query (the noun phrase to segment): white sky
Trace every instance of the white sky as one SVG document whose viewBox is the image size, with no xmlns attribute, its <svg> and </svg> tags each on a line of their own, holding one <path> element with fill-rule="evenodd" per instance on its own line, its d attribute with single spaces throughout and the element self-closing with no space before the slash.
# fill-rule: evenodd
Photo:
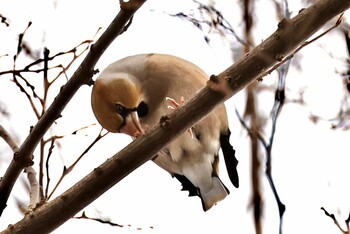
<svg viewBox="0 0 350 234">
<path fill-rule="evenodd" d="M 309 112 L 331 118 L 336 115 L 342 95 L 342 82 L 334 70 L 342 67 L 340 60 L 331 59 L 329 53 L 338 58 L 344 58 L 347 54 L 341 37 L 333 32 L 330 37 L 326 37 L 304 49 L 298 58 L 302 70 L 291 69 L 287 81 L 287 95 L 291 98 L 296 97 L 299 90 L 305 86 L 305 99 L 308 105 L 286 104 L 278 121 L 273 153 L 273 174 L 279 194 L 287 208 L 284 218 L 284 233 L 339 233 L 333 222 L 320 211 L 321 206 L 342 217 L 340 221 L 346 219 L 350 208 L 348 183 L 349 171 L 348 148 L 349 132 L 330 130 L 330 124 L 323 122 L 315 126 L 308 119 Z M 253 233 L 252 214 L 250 204 L 250 160 L 249 139 L 235 117 L 233 102 L 242 112 L 245 94 L 241 92 L 226 103 L 228 108 L 232 135 L 231 142 L 236 150 L 239 161 L 240 188 L 236 189 L 231 185 L 223 167 L 220 176 L 231 192 L 229 197 L 204 214 L 199 198 L 188 198 L 186 192 L 181 192 L 179 183 L 151 162 L 143 165 L 86 208 L 87 215 L 107 217 L 112 221 L 129 227 L 119 228 L 90 221 L 70 220 L 53 233 L 66 233 L 72 229 L 93 233 L 208 233 L 212 232 L 229 233 Z M 93 37 L 99 27 L 106 28 L 119 9 L 117 1 L 71 1 L 65 0 L 47 1 L 1 0 L 0 13 L 9 18 L 10 28 L 0 24 L 1 41 L 0 56 L 9 53 L 9 57 L 0 57 L 0 70 L 12 69 L 12 57 L 16 51 L 18 34 L 22 32 L 30 19 L 33 23 L 24 38 L 34 50 L 47 46 L 53 54 L 71 49 L 82 41 Z M 210 47 L 204 42 L 202 33 L 185 21 L 167 16 L 164 12 L 176 13 L 183 10 L 188 11 L 192 5 L 187 1 L 150 0 L 137 13 L 131 26 L 126 33 L 119 37 L 104 54 L 97 66 L 101 70 L 113 61 L 131 54 L 150 52 L 167 53 L 179 56 L 191 61 L 201 67 L 209 74 L 216 74 L 231 65 L 230 43 L 215 36 Z M 16 135 L 19 143 L 23 141 L 31 125 L 36 122 L 27 101 L 6 75 L 0 78 L 0 100 L 11 114 L 11 120 L 0 119 L 0 123 Z M 96 145 L 59 187 L 58 195 L 130 142 L 128 137 L 117 134 L 111 134 Z M 55 135 L 67 134 L 76 129 L 96 122 L 90 107 L 90 97 L 91 87 L 82 87 L 63 113 L 63 118 L 59 119 L 54 129 Z M 62 150 L 51 159 L 52 178 L 51 190 L 60 175 L 64 163 L 69 166 L 99 132 L 99 125 L 61 140 Z M 269 5 L 270 1 L 260 1 L 257 7 L 259 20 L 254 36 L 257 43 L 271 34 L 276 28 L 275 10 Z M 264 212 L 264 233 L 278 233 L 278 211 L 266 178 L 262 174 L 265 207 Z M 18 181 L 0 222 L 0 229 L 4 229 L 10 223 L 16 223 L 21 217 L 14 206 L 14 197 L 27 200 L 21 185 Z M 235 28 L 241 27 L 240 12 L 232 1 L 217 1 L 219 8 Z M 4 173 L 12 156 L 0 140 L 1 158 L 7 157 L 0 163 L 0 174 Z M 273 100 L 273 94 L 266 94 L 261 97 L 262 109 L 267 115 Z M 297 13 L 301 7 L 295 1 L 290 1 L 292 12 Z M 276 76 L 272 75 L 264 79 L 264 84 L 274 84 Z M 26 65 L 29 61 L 22 56 L 17 65 Z M 57 88 L 65 82 L 62 78 Z M 72 74 L 74 68 L 67 73 Z"/>
</svg>

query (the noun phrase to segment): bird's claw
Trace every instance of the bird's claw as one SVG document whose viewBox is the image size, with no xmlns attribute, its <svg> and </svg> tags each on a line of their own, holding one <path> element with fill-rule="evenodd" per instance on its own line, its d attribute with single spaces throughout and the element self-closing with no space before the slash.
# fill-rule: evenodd
<svg viewBox="0 0 350 234">
<path fill-rule="evenodd" d="M 185 100 L 183 96 L 182 96 L 180 100 L 180 105 L 175 99 L 168 97 L 166 97 L 166 99 L 169 103 L 170 102 L 171 105 L 166 106 L 168 107 L 168 109 L 174 110 L 176 109 L 185 103 Z"/>
<path fill-rule="evenodd" d="M 167 106 L 168 109 L 175 110 L 179 108 L 179 107 L 185 103 L 185 98 L 182 96 L 180 100 L 180 104 L 174 99 L 170 97 L 166 97 L 166 101 L 170 102 L 170 105 Z M 194 137 L 192 129 L 192 127 L 188 129 L 189 134 L 190 132 L 191 138 L 192 140 Z"/>
</svg>

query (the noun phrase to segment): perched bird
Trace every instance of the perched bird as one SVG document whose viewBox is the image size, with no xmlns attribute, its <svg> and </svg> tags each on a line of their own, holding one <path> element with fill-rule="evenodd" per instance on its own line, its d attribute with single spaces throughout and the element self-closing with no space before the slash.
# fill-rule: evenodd
<svg viewBox="0 0 350 234">
<path fill-rule="evenodd" d="M 185 60 L 174 56 L 162 54 L 142 54 L 127 57 L 111 64 L 99 75 L 94 84 L 92 92 L 92 109 L 99 123 L 108 131 L 118 133 L 125 133 L 133 137 L 147 133 L 147 129 L 159 123 L 161 117 L 173 111 L 169 106 L 180 105 L 181 99 L 186 100 L 193 96 L 197 91 L 205 86 L 209 78 L 199 67 Z M 189 190 L 189 196 L 197 196 L 201 198 L 203 210 L 206 211 L 229 194 L 229 190 L 218 177 L 219 150 L 221 146 L 229 176 L 234 186 L 238 187 L 238 176 L 236 168 L 238 162 L 235 157 L 235 152 L 229 142 L 230 130 L 229 132 L 226 110 L 223 103 L 212 112 L 192 127 L 190 132 L 185 132 L 170 143 L 152 159 L 158 165 L 167 171 L 182 183 L 183 190 Z"/>
</svg>

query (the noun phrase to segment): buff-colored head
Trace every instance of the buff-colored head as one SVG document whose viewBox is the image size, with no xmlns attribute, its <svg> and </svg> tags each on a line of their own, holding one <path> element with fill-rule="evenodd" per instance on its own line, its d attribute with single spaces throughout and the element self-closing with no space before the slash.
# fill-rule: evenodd
<svg viewBox="0 0 350 234">
<path fill-rule="evenodd" d="M 111 75 L 109 74 L 104 76 L 103 72 L 100 77 L 97 78 L 93 87 L 91 100 L 93 112 L 98 121 L 102 127 L 111 132 L 121 132 L 132 136 L 136 136 L 144 133 L 140 123 L 137 111 L 141 101 L 140 88 L 132 80 L 129 74 L 119 73 Z"/>
</svg>

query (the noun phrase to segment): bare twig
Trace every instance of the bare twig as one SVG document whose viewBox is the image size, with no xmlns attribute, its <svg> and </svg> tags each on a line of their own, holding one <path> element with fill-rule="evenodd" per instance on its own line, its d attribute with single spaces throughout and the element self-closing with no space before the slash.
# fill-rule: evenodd
<svg viewBox="0 0 350 234">
<path fill-rule="evenodd" d="M 343 24 L 343 26 L 341 30 L 346 44 L 348 57 L 345 62 L 346 62 L 346 71 L 342 72 L 341 75 L 342 80 L 343 78 L 344 92 L 343 96 L 340 107 L 336 117 L 328 120 L 326 121 L 332 121 L 331 125 L 332 129 L 338 129 L 340 128 L 346 131 L 350 129 L 350 74 L 350 33 L 349 35 L 350 29 L 350 25 L 346 24 Z M 314 116 L 318 119 L 322 119 L 319 117 L 312 114 L 312 116 Z"/>
<path fill-rule="evenodd" d="M 281 234 L 282 232 L 283 216 L 286 209 L 280 198 L 272 176 L 272 148 L 275 134 L 276 130 L 277 119 L 283 107 L 285 100 L 285 86 L 286 78 L 290 64 L 291 59 L 288 62 L 282 65 L 278 71 L 279 76 L 278 79 L 278 83 L 277 88 L 275 94 L 275 98 L 273 108 L 271 114 L 271 120 L 272 124 L 271 131 L 268 144 L 265 143 L 266 159 L 266 175 L 278 206 L 280 223 L 279 224 L 279 233 Z"/>
<path fill-rule="evenodd" d="M 277 119 L 282 109 L 285 102 L 285 91 L 286 79 L 291 61 L 290 59 L 284 64 L 278 69 L 277 68 L 278 74 L 278 82 L 275 94 L 274 104 L 271 113 L 271 119 L 272 125 L 268 145 L 265 144 L 266 158 L 266 175 L 275 198 L 278 207 L 279 215 L 279 233 L 282 234 L 283 217 L 286 207 L 282 202 L 276 188 L 272 174 L 272 150 L 276 129 Z M 288 5 L 288 1 L 284 1 L 284 7 L 282 7 L 284 13 L 284 17 L 289 20 L 291 15 Z"/>
<path fill-rule="evenodd" d="M 343 234 L 350 234 L 349 224 L 350 220 L 350 212 L 348 217 L 345 221 L 346 226 L 347 228 L 346 230 L 342 228 L 339 222 L 336 218 L 334 214 L 330 214 L 324 207 L 321 207 L 321 210 L 323 210 L 326 216 L 330 217 L 333 221 L 335 224 Z"/>
<path fill-rule="evenodd" d="M 19 87 L 20 91 L 24 93 L 30 103 L 33 110 L 38 120 L 46 110 L 47 100 L 47 94 L 50 86 L 72 65 L 74 61 L 84 53 L 89 47 L 93 40 L 87 40 L 81 43 L 77 46 L 70 50 L 66 52 L 61 52 L 49 58 L 49 51 L 46 47 L 44 50 L 44 59 L 38 59 L 20 70 L 16 69 L 16 62 L 22 50 L 24 37 L 31 24 L 29 22 L 28 26 L 23 33 L 21 33 L 19 37 L 17 53 L 14 59 L 14 65 L 12 70 L 0 72 L 0 75 L 9 74 L 13 74 L 13 82 Z M 68 54 L 73 53 L 73 57 L 66 67 L 61 64 L 57 65 L 52 68 L 62 68 L 62 71 L 50 82 L 48 79 L 48 72 L 51 68 L 48 66 L 48 62 L 59 56 Z M 44 94 L 42 98 L 36 93 L 35 88 L 26 78 L 24 78 L 22 73 L 29 73 L 33 72 L 38 73 L 43 72 L 44 76 L 44 88 L 43 86 Z M 34 66 L 41 64 L 42 62 L 44 66 L 42 69 L 30 69 Z M 22 80 L 25 84 L 30 89 L 32 94 L 30 94 L 18 79 Z M 41 110 L 40 112 L 34 101 L 36 99 L 38 99 L 41 105 Z M 87 43 L 87 46 L 79 53 L 77 53 L 79 47 Z M 41 175 L 43 173 L 38 173 Z"/>
<path fill-rule="evenodd" d="M 288 0 L 271 0 L 275 6 L 277 17 L 280 22 L 283 18 L 285 18 L 289 19 L 290 17 L 291 12 L 289 10 L 289 5 Z"/>
<path fill-rule="evenodd" d="M 285 80 L 289 65 L 290 65 L 290 59 L 299 51 L 304 47 L 312 43 L 328 33 L 337 27 L 338 27 L 342 20 L 342 14 L 341 14 L 335 24 L 331 27 L 316 37 L 311 40 L 305 42 L 301 45 L 289 55 L 283 59 L 278 63 L 262 75 L 260 78 L 264 77 L 272 71 L 281 66 L 278 70 L 279 78 L 278 87 L 275 94 L 275 102 L 273 107 L 271 121 L 272 119 L 272 125 L 270 137 L 268 144 L 265 140 L 261 141 L 265 148 L 267 157 L 266 166 L 266 171 L 267 177 L 278 205 L 280 218 L 280 233 L 282 233 L 282 219 L 285 209 L 285 205 L 281 201 L 278 194 L 272 177 L 271 158 L 272 147 L 275 133 L 276 129 L 277 118 L 283 106 L 285 98 Z M 258 134 L 260 141 L 263 137 L 259 134 Z"/>
<path fill-rule="evenodd" d="M 55 140 L 59 138 L 60 137 L 51 137 L 51 143 L 49 148 L 47 157 L 45 167 L 46 165 L 46 179 L 45 196 L 44 194 L 45 199 L 47 199 L 48 193 L 50 182 L 51 179 L 50 178 L 49 161 L 51 157 L 53 150 L 55 146 Z"/>
<path fill-rule="evenodd" d="M 60 136 L 53 136 L 46 140 L 44 140 L 44 144 L 46 145 L 46 144 L 50 143 L 50 145 L 47 156 L 45 166 L 46 164 L 46 181 L 45 194 L 45 198 L 48 199 L 50 198 L 54 191 L 51 192 L 50 196 L 48 196 L 49 186 L 50 182 L 49 163 L 53 150 L 55 146 L 55 143 L 57 139 L 61 139 L 67 136 L 67 135 L 62 135 Z M 95 138 L 94 142 L 87 148 L 91 149 L 95 143 L 106 135 L 108 134 L 102 134 L 102 128 L 97 137 L 97 141 Z M 73 131 L 73 132 L 68 135 L 75 135 L 78 132 L 82 130 L 86 129 L 96 124 L 92 124 L 92 125 L 85 126 Z M 89 151 L 85 150 L 83 154 L 79 156 L 75 163 L 73 164 L 77 164 L 80 159 Z M 58 183 L 55 187 L 54 190 L 57 188 L 59 183 L 61 182 L 63 178 L 61 177 Z M 64 167 L 63 174 L 64 174 L 67 169 L 68 168 Z M 74 168 L 70 168 L 72 169 L 68 172 L 66 174 L 67 174 Z"/>
<path fill-rule="evenodd" d="M 96 221 L 103 224 L 106 224 L 117 227 L 133 227 L 129 224 L 127 225 L 123 225 L 110 221 L 109 219 L 103 218 L 94 218 L 87 216 L 85 211 L 83 211 L 81 215 L 73 217 L 73 218 L 78 219 L 84 219 L 89 220 Z M 137 227 L 136 229 L 138 230 L 142 230 L 146 228 Z M 153 229 L 153 226 L 148 227 L 151 229 Z"/>
<path fill-rule="evenodd" d="M 251 160 L 252 158 L 251 167 L 252 193 L 251 204 L 253 208 L 253 212 L 255 231 L 256 234 L 262 234 L 262 228 L 261 221 L 263 210 L 263 204 L 264 206 L 263 200 L 261 196 L 261 192 L 260 171 L 261 171 L 260 164 L 258 137 L 257 134 L 253 134 L 256 132 L 260 132 L 259 115 L 256 110 L 256 82 L 247 87 L 247 96 L 245 114 L 246 117 L 249 117 L 250 123 L 250 127 L 252 134 L 249 134 L 250 141 L 251 147 Z"/>
<path fill-rule="evenodd" d="M 40 201 L 41 197 L 40 198 L 39 188 L 39 184 L 36 178 L 36 173 L 34 169 L 30 166 L 24 169 L 25 173 L 27 173 L 27 177 L 30 185 L 30 202 L 27 211 L 29 213 L 33 210 Z"/>
<path fill-rule="evenodd" d="M 94 39 L 101 28 L 99 28 L 96 33 L 92 40 L 87 40 L 79 44 L 79 45 L 67 52 L 67 54 L 69 53 L 73 53 L 73 57 L 70 62 L 66 65 L 64 66 L 60 64 L 59 66 L 63 69 L 57 74 L 56 78 L 52 79 L 52 80 L 50 83 L 50 85 L 54 83 L 58 78 L 68 70 L 75 61 L 89 49 L 91 45 L 94 41 Z M 85 44 L 85 46 L 78 54 L 78 51 L 79 47 L 84 46 Z M 66 75 L 67 81 L 68 79 Z"/>
<path fill-rule="evenodd" d="M 170 16 L 179 18 L 190 22 L 197 28 L 201 31 L 203 31 L 203 25 L 208 26 L 210 30 L 206 33 L 210 34 L 212 30 L 216 30 L 224 34 L 229 34 L 233 36 L 237 41 L 243 45 L 247 44 L 236 32 L 229 22 L 228 22 L 219 10 L 215 8 L 213 4 L 208 5 L 195 0 L 192 1 L 198 4 L 198 13 L 200 14 L 201 20 L 193 13 L 187 13 L 181 12 L 174 14 L 169 14 Z M 207 43 L 209 43 L 210 39 L 206 34 L 204 37 L 204 38 Z"/>
<path fill-rule="evenodd" d="M 270 137 L 268 143 L 260 133 L 256 121 L 256 115 L 254 109 L 255 108 L 254 101 L 253 89 L 252 85 L 248 87 L 247 105 L 245 115 L 249 114 L 251 122 L 250 127 L 248 127 L 241 117 L 236 108 L 236 113 L 244 128 L 247 129 L 252 142 L 252 161 L 253 195 L 253 199 L 252 203 L 255 204 L 255 221 L 256 233 L 261 233 L 260 218 L 258 212 L 262 209 L 258 207 L 261 202 L 259 190 L 259 178 L 257 172 L 259 172 L 259 166 L 260 164 L 257 157 L 257 153 L 254 154 L 254 148 L 256 152 L 257 145 L 255 141 L 258 140 L 262 143 L 266 152 L 266 175 L 270 185 L 278 206 L 280 222 L 279 229 L 279 233 L 281 234 L 282 232 L 283 215 L 285 210 L 285 205 L 281 201 L 274 183 L 271 171 L 272 171 L 271 163 L 272 155 L 271 155 L 274 137 L 276 129 L 277 118 L 283 106 L 285 98 L 285 84 L 286 76 L 290 63 L 290 59 L 287 63 L 282 65 L 281 69 L 278 70 L 279 78 L 278 85 L 275 94 L 275 100 L 273 108 L 271 112 L 271 117 L 272 125 Z M 287 3 L 285 9 L 285 18 L 289 19 L 290 15 Z M 245 14 L 245 21 L 250 22 L 250 16 L 247 11 Z M 278 11 L 282 11 L 282 6 Z M 244 8 L 247 9 L 248 5 Z M 251 102 L 248 102 L 249 98 Z"/>
<path fill-rule="evenodd" d="M 102 218 L 94 218 L 87 216 L 85 211 L 84 210 L 80 216 L 75 216 L 72 218 L 77 219 L 85 219 L 95 221 L 103 224 L 107 224 L 112 226 L 115 227 L 133 227 L 130 224 L 124 225 L 112 222 L 110 219 Z M 136 230 L 143 230 L 146 228 L 137 227 Z M 153 229 L 153 226 L 151 226 L 147 228 Z"/>
<path fill-rule="evenodd" d="M 34 100 L 33 96 L 38 97 L 34 90 L 34 86 L 30 85 L 30 83 L 20 74 L 19 73 L 16 77 L 14 73 L 13 75 L 13 79 L 12 81 L 18 86 L 20 90 L 27 98 L 30 104 L 37 119 L 41 118 L 40 117 L 40 113 L 36 106 L 34 102 Z M 19 77 L 25 82 L 27 87 L 30 87 L 31 91 L 32 89 L 33 95 L 34 96 L 30 95 L 20 82 L 18 81 L 17 77 Z"/>
<path fill-rule="evenodd" d="M 64 52 L 60 52 L 54 55 L 47 58 L 47 61 L 51 61 L 57 58 L 58 57 L 73 54 L 73 58 L 71 60 L 68 64 L 68 65 L 64 66 L 61 64 L 46 68 L 49 70 L 60 68 L 63 70 L 49 83 L 53 83 L 55 78 L 56 79 L 66 71 L 75 60 L 87 51 L 90 47 L 90 45 L 95 41 L 93 40 L 85 40 L 73 48 L 69 50 Z M 9 74 L 13 74 L 18 75 L 22 73 L 37 73 L 44 72 L 45 68 L 38 68 L 34 69 L 33 67 L 34 67 L 43 63 L 45 59 L 38 59 L 33 62 L 27 65 L 22 69 L 17 69 L 15 68 L 11 70 L 2 71 L 0 72 L 0 76 L 2 75 Z M 83 47 L 81 46 L 85 46 L 82 50 L 78 53 L 80 47 Z"/>
<path fill-rule="evenodd" d="M 120 227 L 124 227 L 124 225 L 121 225 L 117 223 L 112 222 L 112 221 L 100 218 L 96 218 L 88 217 L 85 212 L 84 210 L 80 216 L 76 216 L 73 218 L 78 219 L 85 219 L 99 222 L 103 224 L 108 224 L 112 226 Z"/>
<path fill-rule="evenodd" d="M 30 195 L 30 202 L 27 211 L 32 211 L 40 200 L 39 189 L 38 180 L 37 182 L 35 170 L 31 167 L 24 168 L 27 175 L 30 187 L 29 191 Z M 14 153 L 18 151 L 18 149 L 19 149 L 17 145 L 11 137 L 9 133 L 4 129 L 2 125 L 0 125 L 0 137 L 4 139 L 11 148 Z"/>
<path fill-rule="evenodd" d="M 15 62 L 18 57 L 18 56 L 21 52 L 23 47 L 23 38 L 25 34 L 29 28 L 32 24 L 32 22 L 28 22 L 28 24 L 26 28 L 23 33 L 20 34 L 18 40 L 17 52 L 15 56 L 14 57 L 14 65 L 16 64 Z"/>
<path fill-rule="evenodd" d="M 262 234 L 262 229 L 261 221 L 262 215 L 264 202 L 261 196 L 260 167 L 259 150 L 258 138 L 256 134 L 249 134 L 251 149 L 251 170 L 252 192 L 251 199 L 250 203 L 253 209 L 253 215 L 255 231 L 256 234 Z M 244 116 L 249 118 L 250 126 L 253 132 L 259 132 L 260 126 L 259 120 L 260 118 L 256 105 L 257 95 L 257 86 L 256 81 L 247 87 L 246 91 L 247 95 Z M 241 1 L 242 7 L 242 16 L 244 24 L 244 29 L 245 41 L 247 41 L 244 47 L 244 53 L 248 54 L 253 44 L 252 28 L 254 24 L 254 18 L 252 13 L 254 6 L 254 1 L 248 0 Z"/>
<path fill-rule="evenodd" d="M 49 90 L 50 84 L 48 78 L 48 71 L 49 55 L 50 51 L 45 46 L 43 54 L 44 59 L 43 60 L 44 65 L 43 78 L 43 96 L 44 97 L 40 98 L 42 111 L 40 115 L 41 116 L 45 113 L 47 104 L 47 97 Z M 40 197 L 44 199 L 44 167 L 45 147 L 45 143 L 43 139 L 41 139 L 40 142 L 40 150 L 39 171 L 39 179 Z M 49 149 L 49 153 L 53 151 L 50 151 Z"/>
<path fill-rule="evenodd" d="M 94 140 L 83 152 L 76 160 L 73 164 L 68 167 L 64 166 L 64 168 L 61 176 L 54 188 L 48 197 L 49 200 L 53 194 L 56 190 L 65 177 L 66 176 L 71 172 L 78 163 L 89 151 L 95 144 L 105 136 L 109 133 L 107 132 L 103 134 L 102 133 L 103 129 L 101 129 L 98 135 Z M 47 166 L 48 164 L 49 157 L 47 160 Z"/>
<path fill-rule="evenodd" d="M 0 137 L 9 145 L 13 152 L 17 152 L 19 148 L 18 147 L 17 145 L 10 135 L 2 125 L 0 123 Z"/>
<path fill-rule="evenodd" d="M 257 137 L 260 141 L 264 147 L 266 152 L 266 175 L 278 206 L 280 222 L 279 229 L 279 233 L 281 234 L 282 232 L 283 215 L 286 209 L 280 198 L 272 176 L 272 169 L 271 165 L 272 161 L 272 150 L 275 133 L 276 130 L 277 118 L 283 107 L 285 99 L 285 85 L 286 77 L 291 60 L 290 59 L 299 51 L 304 47 L 310 44 L 325 35 L 332 30 L 337 27 L 341 23 L 342 15 L 341 14 L 335 24 L 324 32 L 311 40 L 305 42 L 296 49 L 288 56 L 283 59 L 274 66 L 270 68 L 267 72 L 263 73 L 259 80 L 264 76 L 268 74 L 279 67 L 278 72 L 279 75 L 277 88 L 275 92 L 275 99 L 272 111 L 271 112 L 271 118 L 272 124 L 270 136 L 268 141 L 266 141 L 257 129 L 253 128 L 252 124 L 249 128 L 247 125 L 239 115 L 237 109 L 236 112 L 238 117 L 243 126 L 247 129 L 251 137 Z M 285 12 L 286 20 L 289 20 L 290 13 L 288 9 Z"/>
<path fill-rule="evenodd" d="M 20 39 L 18 43 L 18 50 L 16 55 L 14 59 L 14 69 L 9 71 L 1 72 L 0 71 L 0 75 L 11 73 L 13 76 L 13 81 L 20 89 L 24 93 L 28 100 L 31 106 L 33 111 L 38 119 L 44 114 L 47 108 L 48 102 L 47 98 L 51 85 L 63 74 L 64 74 L 77 59 L 88 50 L 93 40 L 85 40 L 75 47 L 65 52 L 60 52 L 50 57 L 50 52 L 48 48 L 44 48 L 43 54 L 43 58 L 38 59 L 26 66 L 20 70 L 15 70 L 17 60 L 22 50 L 20 49 L 24 46 L 23 42 L 25 33 L 28 29 L 31 24 L 29 24 L 25 31 L 20 35 Z M 45 146 L 47 142 L 42 138 L 40 141 L 40 150 L 39 173 L 39 179 L 40 197 L 44 199 L 44 174 L 45 151 L 46 147 Z M 69 55 L 73 53 L 73 56 L 65 67 L 61 64 L 55 66 L 51 68 L 60 68 L 62 69 L 57 75 L 57 76 L 50 81 L 48 72 L 51 69 L 49 66 L 49 61 L 52 61 L 56 58 L 63 55 Z M 42 98 L 37 92 L 36 94 L 35 88 L 27 79 L 23 77 L 23 74 L 28 72 L 43 73 L 43 93 Z M 32 67 L 37 66 L 43 64 L 43 69 L 32 69 Z M 49 175 L 49 171 L 47 167 L 47 186 L 50 180 Z M 34 101 L 35 99 L 39 100 L 41 111 Z M 24 82 L 26 87 L 29 87 L 30 91 L 29 91 L 21 84 L 20 80 Z M 52 148 L 50 148 L 48 157 L 50 157 L 52 152 Z M 94 37 L 96 36 L 99 30 L 98 30 Z"/>
<path fill-rule="evenodd" d="M 7 17 L 3 16 L 5 15 L 0 14 L 0 21 L 3 25 L 4 23 L 6 27 L 9 27 L 10 24 L 9 23 Z"/>
</svg>

